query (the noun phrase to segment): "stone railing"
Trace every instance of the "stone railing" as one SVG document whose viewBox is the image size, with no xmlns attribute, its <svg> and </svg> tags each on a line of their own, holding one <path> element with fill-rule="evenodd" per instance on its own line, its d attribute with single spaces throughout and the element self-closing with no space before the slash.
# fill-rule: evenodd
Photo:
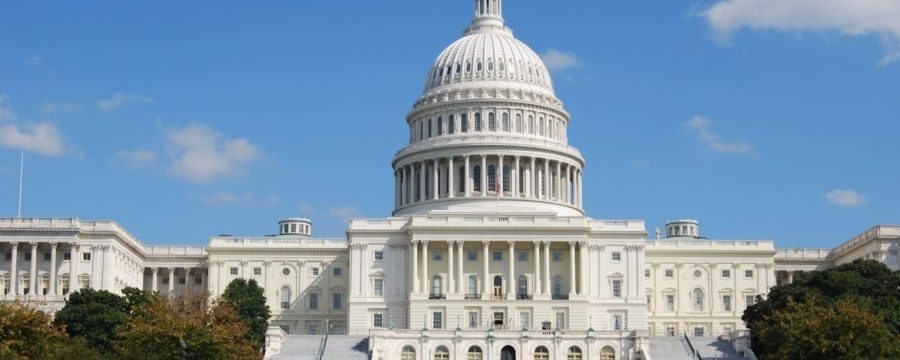
<svg viewBox="0 0 900 360">
<path fill-rule="evenodd" d="M 778 249 L 776 252 L 776 260 L 825 260 L 831 255 L 831 250 L 827 249 L 801 249 Z"/>
<path fill-rule="evenodd" d="M 520 339 L 524 338 L 533 339 L 575 339 L 598 338 L 618 339 L 630 337 L 649 337 L 649 331 L 619 331 L 605 330 L 601 331 L 567 330 L 479 330 L 423 330 L 401 329 L 369 329 L 370 337 L 379 338 L 418 339 L 422 338 L 439 339 L 450 339 L 454 338 L 469 339 L 482 339 L 488 337 L 499 339 Z"/>
<path fill-rule="evenodd" d="M 900 237 L 900 226 L 894 226 L 880 225 L 874 227 L 859 235 L 855 236 L 855 237 L 832 249 L 834 256 L 838 256 L 879 237 Z"/>
<path fill-rule="evenodd" d="M 744 241 L 740 240 L 734 241 L 725 241 L 697 239 L 663 239 L 659 240 L 651 240 L 646 242 L 646 250 L 692 250 L 696 249 L 717 250 L 748 250 L 775 251 L 774 244 L 771 240 L 758 240 Z"/>
<path fill-rule="evenodd" d="M 80 220 L 73 218 L 0 218 L 0 229 L 71 229 L 76 230 L 80 228 Z"/>
<path fill-rule="evenodd" d="M 645 222 L 642 220 L 592 220 L 589 222 L 592 230 L 599 231 L 645 231 Z"/>
<path fill-rule="evenodd" d="M 407 219 L 403 218 L 390 218 L 386 219 L 354 219 L 350 221 L 350 230 L 396 230 L 400 229 L 407 224 Z"/>
<path fill-rule="evenodd" d="M 449 215 L 447 216 L 415 216 L 410 223 L 412 227 L 428 227 L 437 226 L 446 227 L 469 226 L 503 226 L 520 227 L 524 226 L 545 227 L 572 227 L 586 229 L 588 228 L 588 223 L 585 218 L 581 217 L 532 216 L 508 216 L 486 215 Z"/>
<path fill-rule="evenodd" d="M 164 256 L 187 257 L 205 257 L 207 254 L 206 247 L 200 246 L 150 246 L 145 248 L 146 254 L 149 256 Z"/>
<path fill-rule="evenodd" d="M 284 342 L 286 334 L 280 327 L 276 326 L 269 326 L 266 332 L 265 337 L 265 345 L 264 360 L 269 360 L 274 356 L 280 354 L 282 346 Z"/>
<path fill-rule="evenodd" d="M 253 247 L 273 245 L 308 246 L 310 247 L 340 248 L 347 247 L 348 243 L 347 239 L 341 238 L 309 238 L 297 236 L 250 237 L 235 237 L 224 236 L 210 238 L 209 243 L 209 247 Z"/>
<path fill-rule="evenodd" d="M 442 136 L 416 142 L 402 149 L 395 154 L 395 159 L 418 151 L 450 146 L 480 145 L 485 144 L 494 147 L 501 147 L 505 145 L 512 146 L 528 146 L 555 149 L 581 159 L 582 155 L 579 150 L 565 143 L 555 140 L 536 137 L 481 133 L 472 132 L 455 135 Z"/>
</svg>

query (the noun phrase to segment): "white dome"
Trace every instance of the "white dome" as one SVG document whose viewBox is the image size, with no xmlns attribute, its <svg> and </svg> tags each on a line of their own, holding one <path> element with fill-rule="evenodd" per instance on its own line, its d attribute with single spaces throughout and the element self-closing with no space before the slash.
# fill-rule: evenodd
<svg viewBox="0 0 900 360">
<path fill-rule="evenodd" d="M 549 72 L 540 57 L 528 46 L 515 38 L 510 30 L 504 27 L 491 27 L 481 26 L 470 28 L 463 37 L 446 48 L 436 59 L 429 73 L 423 94 L 427 96 L 435 92 L 457 87 L 487 85 L 497 86 L 491 82 L 507 83 L 506 86 L 553 96 L 554 92 Z"/>
</svg>

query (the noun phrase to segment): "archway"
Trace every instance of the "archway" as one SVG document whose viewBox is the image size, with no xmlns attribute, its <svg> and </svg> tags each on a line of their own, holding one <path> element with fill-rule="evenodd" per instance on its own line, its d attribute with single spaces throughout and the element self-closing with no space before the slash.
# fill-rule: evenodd
<svg viewBox="0 0 900 360">
<path fill-rule="evenodd" d="M 501 349 L 501 353 L 500 360 L 515 360 L 517 359 L 516 354 L 516 349 L 511 346 L 506 346 Z"/>
</svg>

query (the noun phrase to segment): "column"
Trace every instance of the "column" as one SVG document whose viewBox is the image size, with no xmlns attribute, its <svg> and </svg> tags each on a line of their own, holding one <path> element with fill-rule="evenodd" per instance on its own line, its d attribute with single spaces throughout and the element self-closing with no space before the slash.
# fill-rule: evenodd
<svg viewBox="0 0 900 360">
<path fill-rule="evenodd" d="M 184 298 L 188 298 L 191 294 L 191 287 L 192 283 L 191 278 L 192 268 L 185 268 L 185 283 L 183 295 Z M 252 274 L 247 273 L 249 274 L 245 277 L 250 279 L 251 275 Z"/>
<path fill-rule="evenodd" d="M 428 241 L 421 241 L 422 247 L 422 288 L 424 293 L 429 293 L 429 288 L 428 284 L 429 280 L 428 269 Z"/>
<path fill-rule="evenodd" d="M 485 241 L 482 242 L 483 248 L 483 253 L 482 258 L 483 262 L 482 281 L 482 299 L 486 299 L 490 296 L 489 287 L 489 265 L 488 261 L 489 255 L 489 242 Z"/>
<path fill-rule="evenodd" d="M 33 297 L 37 295 L 36 283 L 37 275 L 37 267 L 38 255 L 37 253 L 38 243 L 34 242 L 35 243 L 31 243 L 31 253 L 30 274 L 29 279 L 30 293 Z"/>
<path fill-rule="evenodd" d="M 418 191 L 419 197 L 418 201 L 425 201 L 426 193 L 425 194 L 426 182 L 425 175 L 427 170 L 426 169 L 426 164 L 424 160 L 420 162 L 419 181 Z"/>
<path fill-rule="evenodd" d="M 549 200 L 551 198 L 550 175 L 550 159 L 544 159 L 544 166 L 543 170 L 544 174 L 544 181 L 541 187 L 544 192 L 544 196 L 540 198 Z"/>
<path fill-rule="evenodd" d="M 50 277 L 48 294 L 54 296 L 58 295 L 57 288 L 57 269 L 56 264 L 58 243 L 51 243 L 51 260 Z"/>
<path fill-rule="evenodd" d="M 454 264 L 455 260 L 454 256 L 454 252 L 455 242 L 448 242 L 448 294 L 455 294 L 456 290 Z"/>
<path fill-rule="evenodd" d="M 403 205 L 409 204 L 409 188 L 410 190 L 409 171 L 407 170 L 407 166 L 402 166 L 402 180 L 401 189 L 402 193 L 401 197 L 402 197 L 401 201 Z"/>
<path fill-rule="evenodd" d="M 453 158 L 451 155 L 448 159 L 448 198 L 454 198 L 455 196 L 454 175 L 454 169 Z"/>
<path fill-rule="evenodd" d="M 589 272 L 587 266 L 587 256 L 588 248 L 586 242 L 579 242 L 580 261 L 580 275 L 579 294 L 583 296 L 587 294 L 587 277 Z M 644 274 L 639 274 L 642 276 Z"/>
<path fill-rule="evenodd" d="M 420 285 L 418 265 L 418 242 L 414 241 L 411 242 L 412 252 L 412 261 L 413 283 L 413 293 L 420 293 Z"/>
<path fill-rule="evenodd" d="M 78 269 L 77 271 L 78 255 L 78 245 L 75 243 L 71 243 L 70 254 L 70 259 L 69 282 L 69 293 L 76 291 L 77 287 Z M 12 256 L 15 258 L 15 255 Z"/>
<path fill-rule="evenodd" d="M 487 155 L 481 155 L 481 192 L 481 196 L 483 197 L 487 195 L 488 188 L 487 179 Z"/>
<path fill-rule="evenodd" d="M 103 253 L 102 262 L 102 270 L 101 289 L 109 291 L 113 291 L 111 282 L 113 279 L 111 268 L 112 266 L 111 245 L 103 245 L 101 248 Z"/>
<path fill-rule="evenodd" d="M 528 198 L 534 198 L 535 190 L 537 181 L 536 180 L 536 176 L 535 158 L 531 156 L 530 162 L 527 180 L 526 193 Z"/>
<path fill-rule="evenodd" d="M 541 268 L 540 264 L 543 260 L 541 257 L 540 246 L 540 242 L 536 241 L 533 242 L 534 248 L 534 253 L 533 260 L 534 264 L 533 287 L 533 295 L 542 295 L 542 289 L 540 280 L 541 278 Z"/>
<path fill-rule="evenodd" d="M 18 242 L 11 242 L 11 257 L 10 280 L 10 293 L 14 296 L 19 294 L 18 289 L 19 289 L 17 277 L 18 273 L 17 267 L 18 247 Z"/>
<path fill-rule="evenodd" d="M 574 189 L 575 182 L 573 178 L 573 166 L 567 166 L 567 173 L 565 187 L 565 196 L 567 204 L 574 204 L 574 199 L 575 187 Z M 569 186 L 571 182 L 571 187 Z"/>
<path fill-rule="evenodd" d="M 519 156 L 514 156 L 514 167 L 511 173 L 512 195 L 514 198 L 518 198 L 519 196 L 521 186 L 520 181 Z"/>
<path fill-rule="evenodd" d="M 575 291 L 576 287 L 576 253 L 575 251 L 576 243 L 572 242 L 569 242 L 570 264 L 570 279 L 569 294 L 570 300 L 576 293 Z"/>
<path fill-rule="evenodd" d="M 206 272 L 201 270 L 201 285 L 203 290 L 208 292 L 208 267 Z M 268 277 L 268 273 L 266 273 L 264 279 L 264 283 L 267 283 Z M 264 291 L 267 291 L 267 285 L 264 285 Z M 267 266 L 265 267 L 268 267 L 268 263 L 267 261 Z"/>
<path fill-rule="evenodd" d="M 152 275 L 151 280 L 151 289 L 154 293 L 158 291 L 158 270 L 160 270 L 156 267 L 152 267 L 154 268 L 151 268 Z"/>
<path fill-rule="evenodd" d="M 168 268 L 169 273 L 168 274 L 169 278 L 168 289 L 168 293 L 167 295 L 170 299 L 174 297 L 174 290 L 175 276 L 174 278 L 175 272 L 175 268 L 173 267 L 169 267 L 171 268 Z"/>
<path fill-rule="evenodd" d="M 556 165 L 556 185 L 554 188 L 554 192 L 556 196 L 556 201 L 561 202 L 563 201 L 561 192 L 562 188 L 562 169 L 561 162 L 557 161 Z"/>
<path fill-rule="evenodd" d="M 466 155 L 464 158 L 464 182 L 465 180 L 464 187 L 464 196 L 468 198 L 471 194 L 470 192 L 472 179 L 471 181 L 470 155 Z"/>
<path fill-rule="evenodd" d="M 499 188 L 495 188 L 498 197 L 503 197 L 504 193 L 507 189 L 506 190 L 506 185 L 504 181 L 504 164 L 503 157 L 501 154 L 498 158 L 498 165 L 497 176 L 498 176 L 495 180 L 501 184 Z"/>
<path fill-rule="evenodd" d="M 789 271 L 787 272 L 788 280 L 788 284 L 792 284 L 793 282 L 793 271 Z"/>
<path fill-rule="evenodd" d="M 440 198 L 440 194 L 439 169 L 439 159 L 433 159 L 433 175 L 432 184 L 433 182 L 432 191 L 433 195 L 432 200 L 436 200 Z"/>
<path fill-rule="evenodd" d="M 579 170 L 578 179 L 578 203 L 579 207 L 583 206 L 583 177 L 582 170 Z"/>
<path fill-rule="evenodd" d="M 550 242 L 543 242 L 544 250 L 544 262 L 543 266 L 544 270 L 543 274 L 544 276 L 542 286 L 543 284 L 543 292 L 545 296 L 551 294 L 550 285 L 550 255 L 551 257 L 550 250 Z"/>
<path fill-rule="evenodd" d="M 516 288 L 515 265 L 516 260 L 515 255 L 515 243 L 510 240 L 508 247 L 508 288 L 507 299 L 511 300 L 516 299 Z"/>
<path fill-rule="evenodd" d="M 463 293 L 464 285 L 466 281 L 464 278 L 463 262 L 464 254 L 464 241 L 457 241 L 456 243 L 458 248 L 457 255 L 457 271 L 458 273 L 456 285 L 457 285 L 457 293 Z"/>
</svg>

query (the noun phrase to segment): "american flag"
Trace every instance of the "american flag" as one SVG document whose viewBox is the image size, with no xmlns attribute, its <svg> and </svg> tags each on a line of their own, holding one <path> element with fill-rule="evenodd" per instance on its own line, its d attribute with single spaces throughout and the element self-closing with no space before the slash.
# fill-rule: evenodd
<svg viewBox="0 0 900 360">
<path fill-rule="evenodd" d="M 502 195 L 503 191 L 503 184 L 502 177 L 498 176 L 496 178 L 496 182 L 495 186 L 497 191 L 497 195 L 498 197 Z"/>
</svg>

